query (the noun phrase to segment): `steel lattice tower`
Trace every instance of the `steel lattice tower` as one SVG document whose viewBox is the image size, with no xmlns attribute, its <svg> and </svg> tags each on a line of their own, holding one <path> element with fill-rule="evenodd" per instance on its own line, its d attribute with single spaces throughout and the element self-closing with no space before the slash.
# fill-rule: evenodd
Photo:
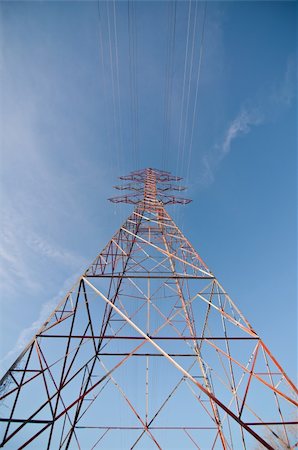
<svg viewBox="0 0 298 450">
<path fill-rule="evenodd" d="M 136 208 L 53 312 L 1 380 L 1 447 L 13 449 L 123 449 L 127 448 L 154 449 L 217 449 L 294 448 L 293 432 L 297 390 L 277 361 L 165 209 L 165 205 L 177 203 L 184 204 L 190 201 L 170 193 L 184 190 L 175 183 L 181 179 L 167 172 L 148 168 L 123 177 L 128 183 L 115 188 L 129 193 L 109 200 L 134 204 Z"/>
</svg>

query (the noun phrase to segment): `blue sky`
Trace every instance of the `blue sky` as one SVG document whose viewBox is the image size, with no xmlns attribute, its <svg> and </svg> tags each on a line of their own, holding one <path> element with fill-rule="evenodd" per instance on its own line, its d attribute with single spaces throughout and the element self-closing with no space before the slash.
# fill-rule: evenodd
<svg viewBox="0 0 298 450">
<path fill-rule="evenodd" d="M 117 176 L 142 167 L 164 168 L 185 177 L 192 203 L 186 207 L 168 208 L 187 236 L 288 373 L 295 378 L 296 365 L 297 293 L 295 280 L 297 271 L 296 234 L 297 201 L 296 194 L 297 100 L 296 95 L 297 15 L 295 2 L 210 2 L 191 5 L 187 59 L 185 63 L 189 8 L 189 2 L 165 2 L 136 2 L 130 9 L 130 36 L 128 32 L 128 6 L 126 2 L 26 2 L 1 2 L 1 254 L 1 334 L 0 357 L 3 374 L 43 320 L 78 276 L 95 257 L 131 210 L 129 206 L 116 206 L 107 202 L 113 191 Z"/>
</svg>

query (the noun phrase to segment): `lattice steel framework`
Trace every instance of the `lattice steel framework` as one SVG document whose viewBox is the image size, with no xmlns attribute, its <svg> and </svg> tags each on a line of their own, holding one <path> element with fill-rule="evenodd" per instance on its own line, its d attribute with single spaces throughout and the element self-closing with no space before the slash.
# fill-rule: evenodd
<svg viewBox="0 0 298 450">
<path fill-rule="evenodd" d="M 191 200 L 174 196 L 171 192 L 185 189 L 174 184 L 181 179 L 164 171 L 145 169 L 120 178 L 130 183 L 115 188 L 132 192 L 109 200 L 134 204 L 136 208 L 57 307 L 1 380 L 1 445 L 8 448 L 59 449 L 119 449 L 123 448 L 160 449 L 214 449 L 293 448 L 296 398 L 297 390 L 280 365 L 165 209 L 164 205 L 177 203 L 184 204 Z"/>
</svg>

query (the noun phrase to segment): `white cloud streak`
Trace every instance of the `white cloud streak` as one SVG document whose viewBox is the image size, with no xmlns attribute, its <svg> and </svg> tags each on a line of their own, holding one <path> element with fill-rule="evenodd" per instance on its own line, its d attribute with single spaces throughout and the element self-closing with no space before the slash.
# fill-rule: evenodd
<svg viewBox="0 0 298 450">
<path fill-rule="evenodd" d="M 280 84 L 273 88 L 273 90 L 271 98 L 274 103 L 280 107 L 284 106 L 285 107 L 289 107 L 293 102 L 297 93 L 297 89 L 298 83 L 297 74 L 296 61 L 294 57 L 289 57 L 287 63 L 286 70 L 285 70 L 283 78 L 280 83 Z"/>
<path fill-rule="evenodd" d="M 242 135 L 249 133 L 252 127 L 261 124 L 263 120 L 260 112 L 256 110 L 254 111 L 246 109 L 242 109 L 240 112 L 232 122 L 228 128 L 226 132 L 225 137 L 222 144 L 220 149 L 221 157 L 226 156 L 231 150 L 231 146 L 233 141 Z"/>
<path fill-rule="evenodd" d="M 203 170 L 200 176 L 200 184 L 204 187 L 208 186 L 214 182 L 216 173 L 222 161 L 232 150 L 233 142 L 242 136 L 249 133 L 254 126 L 258 126 L 263 122 L 264 118 L 259 110 L 255 109 L 250 109 L 247 107 L 243 107 L 237 116 L 232 121 L 227 128 L 227 129 L 221 142 L 216 144 L 211 150 L 202 157 L 202 162 Z"/>
<path fill-rule="evenodd" d="M 18 33 L 4 35 L 11 50 L 0 55 L 1 73 L 1 83 L 4 87 L 0 111 L 1 143 L 0 165 L 1 185 L 0 196 L 1 235 L 0 244 L 0 314 L 2 318 L 2 331 L 7 337 L 0 349 L 2 360 L 6 366 L 23 348 L 65 293 L 69 283 L 68 278 L 58 295 L 47 301 L 53 294 L 53 284 L 60 285 L 69 274 L 87 266 L 87 261 L 79 254 L 80 250 L 70 251 L 75 236 L 83 228 L 85 236 L 89 236 L 91 227 L 88 213 L 91 194 L 105 188 L 106 155 L 102 155 L 102 164 L 98 166 L 80 150 L 86 146 L 86 127 L 80 113 L 72 113 L 70 105 L 74 96 L 77 109 L 85 105 L 85 97 L 77 94 L 76 88 L 81 80 L 81 74 L 76 72 L 77 78 L 68 82 L 64 72 L 55 71 L 55 66 L 46 56 L 45 43 L 53 40 L 46 39 L 39 45 L 30 48 L 31 37 L 25 45 L 18 39 Z M 7 311 L 15 312 L 18 329 L 25 328 L 20 334 L 13 349 L 5 355 L 7 342 L 14 342 L 17 335 L 11 336 L 16 327 L 10 325 L 11 316 L 7 317 Z M 29 325 L 32 309 L 41 302 L 46 302 L 41 306 L 39 317 Z M 20 314 L 20 305 L 27 310 L 25 315 Z M 104 141 L 97 143 L 99 148 L 105 148 Z M 56 62 L 56 47 L 51 48 Z M 27 57 L 32 57 L 31 50 L 34 58 L 29 65 Z M 25 62 L 29 69 L 23 70 Z M 70 238 L 64 243 L 66 235 Z M 76 248 L 82 248 L 79 242 Z M 85 190 L 86 196 L 80 195 Z"/>
<path fill-rule="evenodd" d="M 78 278 L 80 276 L 77 274 L 70 277 L 64 282 L 63 286 L 57 295 L 56 295 L 41 306 L 41 309 L 37 320 L 33 321 L 29 326 L 22 330 L 18 337 L 14 346 L 0 361 L 0 372 L 4 373 L 4 365 L 7 371 L 7 362 L 10 366 L 25 347 L 40 328 L 45 321 L 56 307 L 61 300 L 70 289 Z"/>
<path fill-rule="evenodd" d="M 289 58 L 286 66 L 282 80 L 268 90 L 266 98 L 258 98 L 253 102 L 247 102 L 240 110 L 240 111 L 227 127 L 222 139 L 220 142 L 214 145 L 210 152 L 205 154 L 202 159 L 203 171 L 200 180 L 203 186 L 208 186 L 214 181 L 216 172 L 219 168 L 221 161 L 231 152 L 236 140 L 242 136 L 246 135 L 251 132 L 253 128 L 267 122 L 275 120 L 277 116 L 284 112 L 284 110 L 291 106 L 296 96 L 296 72 L 293 58 Z"/>
<path fill-rule="evenodd" d="M 12 293 L 17 289 L 19 281 L 30 290 L 37 291 L 40 287 L 40 283 L 36 281 L 36 275 L 31 268 L 31 258 L 33 254 L 37 254 L 39 258 L 49 259 L 60 265 L 67 266 L 74 269 L 86 262 L 82 257 L 49 241 L 48 239 L 32 230 L 30 224 L 27 224 L 21 214 L 6 205 L 6 208 L 2 210 L 2 222 L 1 226 L 2 230 L 2 235 L 0 243 L 0 261 L 3 260 L 0 266 L 1 278 L 0 284 L 2 292 L 7 292 Z"/>
</svg>

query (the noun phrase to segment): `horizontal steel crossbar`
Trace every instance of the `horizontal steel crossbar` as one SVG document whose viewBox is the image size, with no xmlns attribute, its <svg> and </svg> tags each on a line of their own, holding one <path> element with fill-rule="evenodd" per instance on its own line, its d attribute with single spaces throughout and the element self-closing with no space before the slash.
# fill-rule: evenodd
<svg viewBox="0 0 298 450">
<path fill-rule="evenodd" d="M 229 336 L 223 337 L 211 337 L 189 336 L 162 336 L 156 337 L 148 335 L 148 338 L 155 340 L 215 340 L 259 340 L 259 337 L 227 337 Z M 67 338 L 90 339 L 121 339 L 128 340 L 126 339 L 137 340 L 144 340 L 144 337 L 140 336 L 128 336 L 106 335 L 59 335 L 37 334 L 36 337 L 60 338 Z"/>
<path fill-rule="evenodd" d="M 85 277 L 88 278 L 118 278 L 125 279 L 123 278 L 134 279 L 204 279 L 208 280 L 211 279 L 215 279 L 215 277 L 213 276 L 207 276 L 185 275 L 166 275 L 168 274 L 160 275 L 151 275 L 150 273 L 142 275 L 135 275 L 131 274 L 127 275 L 119 274 L 115 274 L 109 273 L 111 274 L 100 274 L 92 275 L 86 274 Z"/>
</svg>

